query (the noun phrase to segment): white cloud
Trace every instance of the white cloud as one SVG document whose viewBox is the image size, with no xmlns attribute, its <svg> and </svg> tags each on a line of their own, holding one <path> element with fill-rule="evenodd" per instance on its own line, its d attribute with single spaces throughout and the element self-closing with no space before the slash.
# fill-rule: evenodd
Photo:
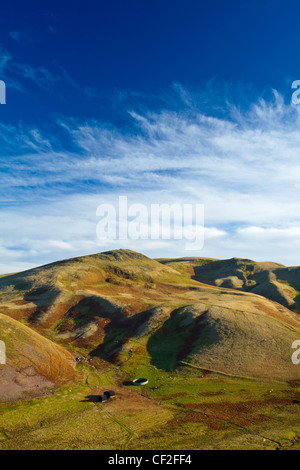
<svg viewBox="0 0 300 470">
<path fill-rule="evenodd" d="M 72 250 L 73 248 L 70 243 L 64 242 L 65 241 L 55 240 L 50 240 L 49 243 L 51 246 L 64 250 Z"/>
<path fill-rule="evenodd" d="M 2 201 L 8 205 L 2 212 L 1 239 L 6 250 L 3 255 L 9 271 L 16 262 L 37 264 L 75 255 L 82 255 L 120 246 L 120 241 L 100 243 L 96 236 L 97 218 L 95 214 L 97 206 L 103 202 L 117 204 L 118 195 L 127 195 L 131 203 L 205 204 L 205 244 L 199 255 L 223 258 L 237 256 L 258 259 L 268 259 L 289 264 L 300 264 L 298 247 L 299 231 L 300 165 L 299 160 L 300 138 L 300 121 L 298 107 L 284 104 L 282 97 L 275 91 L 273 101 L 259 101 L 243 112 L 230 105 L 222 118 L 199 111 L 193 96 L 181 88 L 179 93 L 185 99 L 176 112 L 164 108 L 160 112 L 131 110 L 127 117 L 131 123 L 130 131 L 117 129 L 96 121 L 86 122 L 61 119 L 59 125 L 73 141 L 72 152 L 51 136 L 45 134 L 39 129 L 1 125 L 2 167 L 1 183 Z M 122 246 L 146 252 L 149 256 L 186 256 L 181 241 L 144 240 L 122 242 Z"/>
<path fill-rule="evenodd" d="M 227 232 L 223 230 L 220 230 L 216 228 L 212 227 L 205 227 L 204 229 L 204 233 L 205 239 L 222 237 L 227 235 Z"/>
<path fill-rule="evenodd" d="M 246 228 L 242 228 L 237 231 L 241 236 L 259 236 L 262 238 L 280 238 L 278 239 L 285 238 L 300 238 L 300 227 L 291 227 L 280 229 L 282 228 L 266 228 L 254 226 L 251 226 Z"/>
</svg>

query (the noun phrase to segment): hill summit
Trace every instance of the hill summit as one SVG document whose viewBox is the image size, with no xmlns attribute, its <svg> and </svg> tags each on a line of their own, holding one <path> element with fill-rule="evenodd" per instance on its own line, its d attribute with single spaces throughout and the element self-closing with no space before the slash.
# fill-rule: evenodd
<svg viewBox="0 0 300 470">
<path fill-rule="evenodd" d="M 299 268 L 288 268 L 272 263 L 256 263 L 250 260 L 213 260 L 202 258 L 163 260 L 154 260 L 130 250 L 115 250 L 93 255 L 61 261 L 24 272 L 0 278 L 0 314 L 15 325 L 19 324 L 19 331 L 25 328 L 20 322 L 27 323 L 26 331 L 44 335 L 48 338 L 44 346 L 46 350 L 51 340 L 67 348 L 82 348 L 96 364 L 99 359 L 115 365 L 134 359 L 137 364 L 146 360 L 162 370 L 175 370 L 180 367 L 190 366 L 235 376 L 283 379 L 300 379 L 300 369 L 291 362 L 291 343 L 300 337 L 300 317 L 294 312 L 296 303 L 286 301 L 297 286 Z M 9 345 L 8 357 L 14 352 Z M 60 351 L 60 359 L 65 355 Z"/>
</svg>

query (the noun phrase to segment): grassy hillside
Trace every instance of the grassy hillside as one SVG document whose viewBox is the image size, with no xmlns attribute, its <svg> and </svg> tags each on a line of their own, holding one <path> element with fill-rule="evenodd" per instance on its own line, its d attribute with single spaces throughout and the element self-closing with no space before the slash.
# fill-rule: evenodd
<svg viewBox="0 0 300 470">
<path fill-rule="evenodd" d="M 121 450 L 144 449 L 162 450 L 211 449 L 300 449 L 299 405 L 300 399 L 300 381 L 281 382 L 250 380 L 205 372 L 193 367 L 183 367 L 173 371 L 166 372 L 151 365 L 147 356 L 138 359 L 134 357 L 120 366 L 111 366 L 96 370 L 91 366 L 79 364 L 82 375 L 81 382 L 56 389 L 50 396 L 24 400 L 14 403 L 0 403 L 0 450 L 42 449 L 100 449 Z M 145 376 L 149 379 L 149 384 L 143 387 L 125 387 L 124 379 Z M 108 389 L 115 389 L 117 398 L 103 404 L 96 401 L 95 397 Z"/>
<path fill-rule="evenodd" d="M 300 448 L 300 428 L 298 424 L 298 411 L 300 400 L 300 368 L 291 362 L 292 342 L 300 338 L 300 318 L 295 311 L 255 293 L 249 284 L 255 274 L 258 287 L 260 278 L 266 271 L 282 278 L 285 274 L 296 287 L 298 271 L 272 264 L 250 267 L 250 260 L 229 260 L 228 264 L 209 259 L 153 260 L 129 250 L 119 250 L 63 261 L 0 279 L 0 339 L 7 341 L 8 363 L 0 371 L 0 385 L 19 382 L 26 385 L 21 394 L 10 396 L 20 401 L 13 403 L 0 403 L 0 449 L 89 449 L 123 449 Z M 96 402 L 94 397 L 108 389 L 116 390 L 116 399 L 104 404 Z M 149 383 L 144 387 L 129 387 L 128 382 L 137 377 L 148 377 Z M 223 282 L 216 281 L 231 276 L 237 278 L 241 284 L 225 288 Z M 39 398 L 29 398 L 38 386 L 41 392 Z M 74 375 L 74 355 L 78 358 L 76 379 Z M 69 381 L 67 387 L 60 383 L 60 379 Z"/>
<path fill-rule="evenodd" d="M 0 312 L 25 323 L 41 333 L 75 351 L 80 350 L 96 364 L 102 360 L 117 364 L 121 364 L 140 351 L 150 356 L 152 363 L 164 370 L 176 369 L 183 361 L 201 368 L 244 377 L 270 377 L 276 379 L 300 379 L 299 369 L 291 363 L 291 343 L 300 336 L 300 320 L 298 316 L 283 306 L 255 294 L 214 286 L 209 286 L 194 280 L 181 263 L 196 264 L 193 270 L 205 269 L 206 281 L 213 271 L 218 275 L 230 266 L 239 271 L 240 281 L 250 269 L 250 260 L 247 265 L 235 259 L 225 263 L 204 259 L 199 266 L 199 259 L 177 261 L 166 265 L 129 250 L 117 250 L 111 252 L 63 261 L 0 279 Z M 268 360 L 268 370 L 264 367 Z"/>
<path fill-rule="evenodd" d="M 5 342 L 7 361 L 5 365 L 0 365 L 0 400 L 12 399 L 26 397 L 26 393 L 38 393 L 43 390 L 51 388 L 55 385 L 60 385 L 75 378 L 75 361 L 72 355 L 60 346 L 55 344 L 31 329 L 15 320 L 4 315 L 0 314 L 0 334 L 1 340 Z"/>
</svg>

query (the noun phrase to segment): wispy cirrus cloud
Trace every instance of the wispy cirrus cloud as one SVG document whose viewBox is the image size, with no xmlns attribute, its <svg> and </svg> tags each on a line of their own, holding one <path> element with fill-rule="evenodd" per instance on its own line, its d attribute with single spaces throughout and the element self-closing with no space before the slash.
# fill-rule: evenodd
<svg viewBox="0 0 300 470">
<path fill-rule="evenodd" d="M 9 32 L 9 37 L 14 41 L 18 43 L 21 41 L 31 41 L 31 38 L 29 34 L 28 34 L 23 30 L 14 30 Z"/>
<path fill-rule="evenodd" d="M 32 84 L 45 90 L 55 92 L 59 97 L 59 87 L 67 87 L 74 91 L 75 90 L 79 93 L 90 97 L 95 96 L 95 91 L 89 87 L 79 85 L 68 73 L 62 66 L 56 66 L 54 70 L 49 70 L 49 67 L 42 65 L 32 65 L 21 61 L 7 50 L 0 46 L 0 73 L 1 79 L 5 81 L 9 87 L 21 91 L 27 91 L 27 85 Z M 15 41 L 21 41 L 23 33 L 15 31 L 10 33 Z"/>
<path fill-rule="evenodd" d="M 117 203 L 117 196 L 127 194 L 130 202 L 155 203 L 197 203 L 205 205 L 205 245 L 199 256 L 226 257 L 238 256 L 263 260 L 268 259 L 289 264 L 300 264 L 300 259 L 296 259 L 300 226 L 299 211 L 300 186 L 299 179 L 300 118 L 298 108 L 285 102 L 276 90 L 269 101 L 260 99 L 242 111 L 227 101 L 222 115 L 202 110 L 194 95 L 185 90 L 181 89 L 177 107 L 171 110 L 165 107 L 158 110 L 142 109 L 135 103 L 127 110 L 128 120 L 126 128 L 117 128 L 94 120 L 85 122 L 61 117 L 57 124 L 60 133 L 64 132 L 65 138 L 70 144 L 66 147 L 57 137 L 37 128 L 2 128 L 1 165 L 1 198 L 6 207 L 2 220 L 7 221 L 2 229 L 4 246 L 10 252 L 21 250 L 20 262 L 25 263 L 31 259 L 33 264 L 68 257 L 120 246 L 120 241 L 99 244 L 95 233 L 97 220 L 95 213 L 98 204 L 105 202 Z M 129 241 L 125 246 L 145 252 L 151 256 L 180 256 L 184 254 L 183 245 L 176 241 Z M 14 228 L 22 225 L 22 236 Z"/>
</svg>

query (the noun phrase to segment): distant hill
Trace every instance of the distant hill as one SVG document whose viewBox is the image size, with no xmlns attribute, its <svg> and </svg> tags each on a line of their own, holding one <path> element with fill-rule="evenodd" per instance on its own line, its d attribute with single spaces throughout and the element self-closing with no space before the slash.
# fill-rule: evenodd
<svg viewBox="0 0 300 470">
<path fill-rule="evenodd" d="M 188 272 L 192 278 L 204 283 L 221 287 L 241 290 L 258 294 L 275 301 L 295 311 L 300 311 L 300 267 L 286 267 L 280 264 L 271 262 L 257 262 L 247 259 L 234 258 L 226 260 L 218 260 L 207 258 L 180 258 L 176 259 L 163 259 L 159 260 L 163 265 Z"/>
<path fill-rule="evenodd" d="M 230 375 L 285 380 L 300 379 L 300 368 L 291 363 L 292 341 L 300 338 L 300 318 L 294 311 L 298 273 L 297 268 L 286 268 L 274 263 L 256 263 L 249 260 L 234 259 L 225 261 L 200 258 L 189 258 L 173 260 L 154 260 L 130 250 L 117 250 L 58 262 L 20 273 L 0 278 L 0 313 L 18 321 L 26 322 L 29 327 L 66 347 L 78 348 L 96 364 L 98 360 L 120 365 L 132 358 L 139 364 L 147 360 L 155 368 L 165 370 L 175 370 L 182 367 L 191 367 Z"/>
</svg>

